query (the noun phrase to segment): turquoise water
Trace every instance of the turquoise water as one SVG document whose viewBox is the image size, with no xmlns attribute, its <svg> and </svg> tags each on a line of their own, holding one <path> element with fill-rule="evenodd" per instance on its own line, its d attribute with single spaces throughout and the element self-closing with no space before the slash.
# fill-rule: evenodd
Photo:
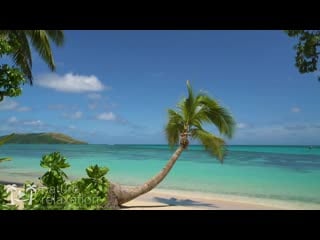
<svg viewBox="0 0 320 240">
<path fill-rule="evenodd" d="M 252 198 L 255 202 L 259 201 L 264 202 L 271 200 L 284 201 L 289 204 L 294 203 L 305 208 L 320 208 L 320 147 L 309 148 L 305 146 L 228 146 L 228 153 L 223 165 L 211 157 L 199 146 L 192 146 L 181 155 L 176 164 L 165 180 L 158 186 L 159 188 L 185 190 L 209 193 L 227 196 Z M 36 180 L 46 171 L 39 166 L 42 155 L 56 151 L 60 151 L 68 160 L 71 165 L 66 171 L 71 179 L 85 176 L 85 168 L 92 164 L 107 166 L 110 170 L 107 176 L 112 181 L 127 185 L 139 185 L 160 171 L 173 152 L 165 145 L 20 145 L 9 144 L 0 147 L 0 156 L 10 156 L 14 160 L 0 164 L 0 180 L 15 181 Z"/>
</svg>

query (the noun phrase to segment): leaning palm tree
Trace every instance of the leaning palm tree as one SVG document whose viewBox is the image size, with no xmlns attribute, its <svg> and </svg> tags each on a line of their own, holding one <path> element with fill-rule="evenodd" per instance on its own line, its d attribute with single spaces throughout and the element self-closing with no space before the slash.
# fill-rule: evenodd
<svg viewBox="0 0 320 240">
<path fill-rule="evenodd" d="M 188 98 L 182 100 L 178 105 L 178 112 L 171 109 L 168 110 L 168 122 L 165 128 L 166 135 L 168 143 L 173 147 L 179 144 L 179 146 L 163 169 L 156 175 L 142 185 L 134 188 L 126 188 L 120 185 L 111 183 L 111 190 L 109 196 L 109 201 L 112 201 L 111 206 L 120 205 L 129 201 L 155 188 L 167 175 L 181 154 L 189 145 L 189 138 L 199 141 L 205 148 L 208 151 L 222 163 L 225 155 L 225 141 L 221 138 L 205 130 L 202 126 L 204 123 L 213 124 L 216 126 L 221 135 L 231 138 L 233 135 L 235 126 L 235 122 L 230 113 L 215 100 L 204 93 L 201 92 L 195 96 L 188 80 L 187 82 Z"/>
<path fill-rule="evenodd" d="M 29 81 L 30 84 L 32 84 L 32 57 L 31 53 L 30 44 L 31 42 L 32 47 L 36 50 L 42 59 L 48 66 L 53 72 L 55 69 L 55 65 L 51 48 L 50 41 L 51 41 L 58 46 L 62 46 L 64 42 L 64 34 L 62 30 L 0 30 L 0 38 L 5 39 L 8 43 L 11 48 L 10 55 L 14 61 L 15 65 L 19 67 Z"/>
</svg>

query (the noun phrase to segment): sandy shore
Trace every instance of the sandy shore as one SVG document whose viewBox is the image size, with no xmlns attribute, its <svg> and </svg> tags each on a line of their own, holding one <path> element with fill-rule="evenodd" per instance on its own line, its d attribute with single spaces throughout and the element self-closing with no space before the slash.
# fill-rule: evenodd
<svg viewBox="0 0 320 240">
<path fill-rule="evenodd" d="M 123 205 L 122 210 L 278 210 L 283 209 L 270 206 L 259 204 L 249 203 L 244 201 L 238 200 L 234 200 L 222 199 L 216 196 L 210 194 L 191 192 L 183 191 L 167 190 L 159 189 L 155 189 Z"/>
</svg>

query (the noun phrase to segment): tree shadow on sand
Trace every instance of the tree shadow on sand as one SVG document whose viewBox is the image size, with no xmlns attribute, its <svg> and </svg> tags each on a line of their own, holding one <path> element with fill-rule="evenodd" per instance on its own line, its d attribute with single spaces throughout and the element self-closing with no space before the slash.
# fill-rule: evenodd
<svg viewBox="0 0 320 240">
<path fill-rule="evenodd" d="M 145 205 L 129 206 L 125 206 L 123 205 L 119 208 L 123 209 L 127 209 L 134 208 L 132 209 L 137 208 L 144 208 L 148 209 L 157 208 L 168 207 L 168 205 Z"/>
<path fill-rule="evenodd" d="M 184 199 L 168 198 L 154 197 L 154 201 L 155 200 L 158 202 L 166 204 L 170 206 L 194 206 L 211 207 L 218 208 L 218 206 L 214 205 L 215 204 L 201 202 L 197 201 L 195 201 L 188 199 Z"/>
</svg>

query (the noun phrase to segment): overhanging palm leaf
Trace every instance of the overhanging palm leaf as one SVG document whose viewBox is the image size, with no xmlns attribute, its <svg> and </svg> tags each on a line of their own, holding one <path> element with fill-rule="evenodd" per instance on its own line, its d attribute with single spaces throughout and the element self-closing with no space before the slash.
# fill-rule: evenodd
<svg viewBox="0 0 320 240">
<path fill-rule="evenodd" d="M 27 30 L 26 32 L 27 34 L 30 38 L 32 45 L 37 51 L 38 53 L 41 57 L 47 64 L 52 71 L 55 69 L 55 66 L 49 41 L 47 32 L 42 30 Z"/>
<path fill-rule="evenodd" d="M 183 132 L 184 128 L 184 122 L 182 116 L 180 115 L 176 112 L 170 109 L 168 110 L 169 120 L 169 121 L 165 129 L 167 140 L 170 146 L 172 147 L 177 144 L 178 144 L 180 134 Z"/>
<path fill-rule="evenodd" d="M 55 69 L 55 65 L 50 44 L 50 40 L 51 41 L 58 46 L 62 46 L 64 42 L 64 34 L 62 30 L 1 30 L 0 33 L 1 37 L 6 37 L 12 47 L 12 51 L 11 55 L 16 65 L 21 68 L 21 69 L 32 85 L 32 58 L 30 48 L 30 43 L 38 53 L 42 59 L 48 66 L 53 72 Z"/>
<path fill-rule="evenodd" d="M 184 103 L 184 107 L 186 110 L 186 116 L 185 116 L 187 123 L 191 120 L 194 113 L 195 107 L 196 107 L 194 103 L 194 97 L 193 90 L 190 85 L 189 81 L 187 81 L 188 97 L 185 101 Z"/>
<path fill-rule="evenodd" d="M 26 34 L 25 34 L 21 31 L 13 31 L 9 33 L 9 43 L 12 47 L 12 56 L 15 63 L 17 65 L 21 68 L 22 72 L 26 75 L 27 78 L 32 80 L 32 75 L 31 71 L 32 67 L 32 58 L 28 40 Z"/>
<path fill-rule="evenodd" d="M 62 46 L 64 43 L 64 35 L 63 31 L 59 30 L 46 30 L 47 33 L 50 39 L 51 40 L 58 46 Z"/>
<path fill-rule="evenodd" d="M 225 141 L 221 138 L 217 137 L 210 133 L 202 129 L 193 129 L 191 132 L 191 137 L 200 141 L 207 151 L 218 158 L 221 162 L 222 164 L 225 154 L 225 147 L 224 149 Z"/>
<path fill-rule="evenodd" d="M 204 106 L 202 109 L 203 109 L 204 115 L 203 120 L 207 122 L 210 122 L 217 126 L 217 127 L 221 134 L 222 134 L 230 138 L 233 136 L 235 124 L 233 117 L 231 115 L 228 110 L 221 106 L 218 102 L 206 95 L 200 95 L 197 99 L 197 104 Z"/>
</svg>

